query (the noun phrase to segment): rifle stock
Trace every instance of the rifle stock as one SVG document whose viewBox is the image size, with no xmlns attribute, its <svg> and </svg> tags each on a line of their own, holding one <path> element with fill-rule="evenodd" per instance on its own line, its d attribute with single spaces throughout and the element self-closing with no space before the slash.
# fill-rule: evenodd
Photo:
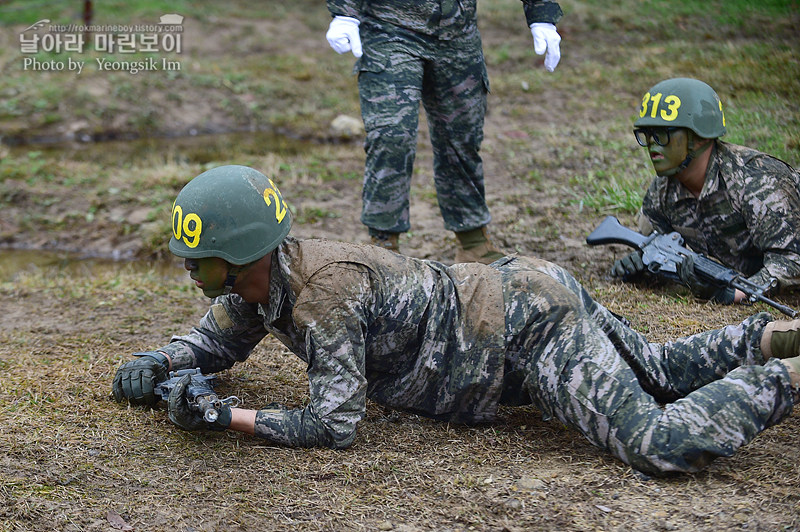
<svg viewBox="0 0 800 532">
<path fill-rule="evenodd" d="M 586 239 L 587 244 L 594 246 L 598 245 L 615 244 L 621 244 L 641 249 L 645 246 L 650 239 L 622 225 L 615 216 L 607 216 Z"/>
</svg>

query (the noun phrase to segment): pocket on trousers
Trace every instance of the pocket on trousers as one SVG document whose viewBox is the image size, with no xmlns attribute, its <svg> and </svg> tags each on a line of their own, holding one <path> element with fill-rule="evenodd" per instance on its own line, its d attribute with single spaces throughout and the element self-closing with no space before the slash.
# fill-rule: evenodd
<svg viewBox="0 0 800 532">
<path fill-rule="evenodd" d="M 397 120 L 398 104 L 397 90 L 393 72 L 389 68 L 390 57 L 372 52 L 371 56 L 366 54 L 360 58 L 356 66 L 358 70 L 358 81 L 362 118 L 367 131 L 371 131 L 377 128 L 394 124 Z"/>
</svg>

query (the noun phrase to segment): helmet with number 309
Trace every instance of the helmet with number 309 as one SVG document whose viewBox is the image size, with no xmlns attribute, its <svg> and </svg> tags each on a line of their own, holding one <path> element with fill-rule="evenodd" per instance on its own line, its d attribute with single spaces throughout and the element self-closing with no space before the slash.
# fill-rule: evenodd
<svg viewBox="0 0 800 532">
<path fill-rule="evenodd" d="M 208 170 L 191 180 L 179 193 L 172 207 L 172 236 L 168 246 L 172 253 L 183 258 L 218 257 L 234 265 L 240 266 L 255 261 L 274 250 L 287 235 L 291 227 L 292 217 L 278 189 L 271 179 L 254 169 L 246 166 L 230 165 Z"/>
<path fill-rule="evenodd" d="M 725 120 L 721 102 L 715 91 L 707 84 L 699 80 L 688 78 L 675 78 L 662 81 L 652 87 L 642 98 L 638 119 L 634 122 L 634 127 L 681 127 L 690 129 L 699 137 L 711 139 L 721 137 L 726 133 Z"/>
</svg>

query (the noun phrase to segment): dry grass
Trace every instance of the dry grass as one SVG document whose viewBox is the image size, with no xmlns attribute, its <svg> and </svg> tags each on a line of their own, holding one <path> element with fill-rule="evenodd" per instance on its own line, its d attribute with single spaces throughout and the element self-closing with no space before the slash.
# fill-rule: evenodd
<svg viewBox="0 0 800 532">
<path fill-rule="evenodd" d="M 718 460 L 701 474 L 647 480 L 532 408 L 504 409 L 497 424 L 473 427 L 452 426 L 370 405 L 353 447 L 345 451 L 285 449 L 234 433 L 184 433 L 170 424 L 163 409 L 124 408 L 110 400 L 110 386 L 116 367 L 133 352 L 153 348 L 196 323 L 208 304 L 181 276 L 118 264 L 99 269 L 42 267 L 0 283 L 0 531 L 215 530 L 455 530 L 800 530 L 800 414 L 764 432 L 732 458 Z M 618 246 L 588 249 L 583 240 L 605 213 L 581 207 L 580 200 L 613 182 L 635 191 L 643 188 L 651 170 L 629 131 L 642 91 L 665 76 L 690 75 L 709 80 L 726 102 L 730 140 L 771 151 L 798 165 L 798 79 L 797 16 L 753 18 L 758 24 L 723 24 L 718 35 L 707 34 L 732 4 L 717 1 L 699 17 L 682 16 L 691 3 L 621 1 L 615 4 L 565 0 L 563 61 L 554 75 L 545 74 L 533 52 L 518 0 L 481 0 L 481 25 L 492 86 L 483 149 L 493 233 L 504 249 L 539 256 L 567 267 L 612 311 L 625 315 L 655 342 L 735 322 L 763 307 L 724 307 L 703 304 L 675 286 L 627 286 L 610 281 L 606 272 L 613 259 L 628 251 Z M 197 126 L 244 128 L 282 125 L 315 139 L 327 139 L 329 121 L 339 113 L 359 113 L 351 58 L 333 55 L 322 38 L 328 16 L 323 3 L 303 0 L 248 17 L 250 3 L 236 2 L 231 20 L 215 13 L 187 21 L 185 69 L 176 79 L 115 74 L 33 76 L 20 71 L 15 30 L 0 34 L 5 77 L 0 81 L 2 134 L 133 129 L 184 131 Z M 360 143 L 318 144 L 249 134 L 188 141 L 82 145 L 53 153 L 0 149 L 0 242 L 32 248 L 56 248 L 148 258 L 165 255 L 169 205 L 183 183 L 212 164 L 254 165 L 274 177 L 298 216 L 294 234 L 366 241 L 366 233 L 358 220 L 363 152 Z M 221 374 L 220 392 L 238 395 L 253 409 L 273 401 L 300 406 L 308 399 L 304 367 L 274 339 L 266 339 L 247 362 Z M 400 241 L 409 255 L 446 261 L 453 259 L 454 237 L 443 230 L 433 192 L 430 149 L 423 119 L 412 196 L 413 230 Z M 800 309 L 800 295 L 782 301 Z M 621 221 L 633 228 L 633 217 L 622 212 Z"/>
<path fill-rule="evenodd" d="M 543 422 L 535 408 L 503 409 L 499 423 L 474 427 L 454 426 L 388 410 L 371 403 L 354 446 L 346 451 L 286 449 L 234 433 L 186 433 L 169 424 L 163 409 L 127 408 L 110 400 L 110 383 L 116 367 L 131 352 L 161 345 L 171 333 L 183 332 L 204 311 L 205 302 L 176 278 L 123 268 L 106 270 L 93 277 L 76 277 L 56 269 L 42 269 L 1 286 L 6 316 L 0 329 L 0 466 L 0 530 L 106 530 L 127 524 L 138 530 L 580 530 L 797 529 L 800 525 L 800 450 L 796 444 L 800 418 L 796 415 L 766 432 L 731 459 L 718 460 L 705 473 L 650 480 L 604 454 L 556 422 Z M 748 309 L 701 305 L 692 301 L 676 304 L 668 291 L 643 294 L 629 287 L 614 284 L 599 286 L 594 292 L 614 310 L 623 312 L 655 339 L 733 322 L 748 314 Z M 253 409 L 275 400 L 292 406 L 305 403 L 307 386 L 302 363 L 277 342 L 268 338 L 245 363 L 221 374 L 220 393 L 239 395 Z"/>
</svg>

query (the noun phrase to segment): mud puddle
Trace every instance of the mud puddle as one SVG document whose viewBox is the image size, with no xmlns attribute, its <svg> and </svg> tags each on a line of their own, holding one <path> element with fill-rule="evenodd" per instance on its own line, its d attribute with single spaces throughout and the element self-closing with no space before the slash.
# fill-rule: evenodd
<svg viewBox="0 0 800 532">
<path fill-rule="evenodd" d="M 77 161 L 88 161 L 112 165 L 134 165 L 139 162 L 156 158 L 166 161 L 175 161 L 204 164 L 211 162 L 230 158 L 231 154 L 242 155 L 261 155 L 268 153 L 291 155 L 310 152 L 319 141 L 293 137 L 287 134 L 270 131 L 257 131 L 190 135 L 170 137 L 154 137 L 81 142 L 77 141 L 40 141 L 11 145 L 8 149 L 12 155 L 34 151 L 51 158 L 64 158 Z"/>
<path fill-rule="evenodd" d="M 0 282 L 12 282 L 20 273 L 38 270 L 52 270 L 70 273 L 83 276 L 96 276 L 102 273 L 114 272 L 126 270 L 141 273 L 153 273 L 166 279 L 185 279 L 186 273 L 180 260 L 158 262 L 154 261 L 126 261 L 114 260 L 106 258 L 88 257 L 73 253 L 38 250 L 0 249 Z"/>
</svg>

